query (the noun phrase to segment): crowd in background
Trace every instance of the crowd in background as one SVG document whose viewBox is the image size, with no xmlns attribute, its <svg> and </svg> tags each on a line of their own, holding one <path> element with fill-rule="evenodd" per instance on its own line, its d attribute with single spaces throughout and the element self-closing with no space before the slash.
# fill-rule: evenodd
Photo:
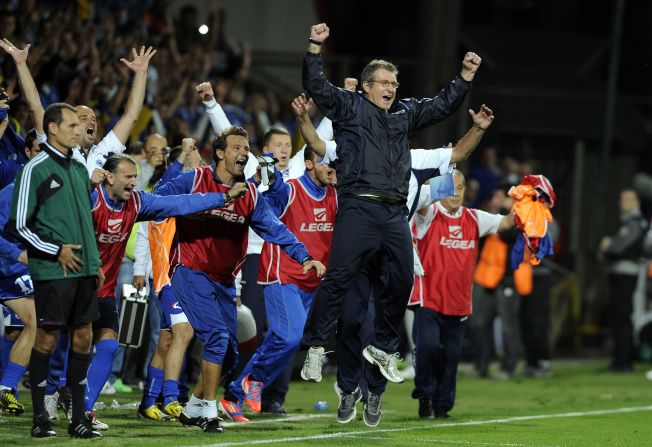
<svg viewBox="0 0 652 447">
<path fill-rule="evenodd" d="M 204 149 L 204 158 L 209 158 L 212 131 L 202 103 L 195 90 L 196 85 L 207 80 L 212 81 L 216 97 L 233 125 L 243 127 L 248 131 L 253 150 L 261 146 L 262 135 L 272 126 L 286 127 L 294 136 L 296 125 L 288 101 L 275 92 L 261 87 L 250 79 L 251 55 L 247 48 L 227 34 L 224 29 L 226 17 L 217 0 L 208 2 L 207 34 L 199 34 L 199 13 L 194 6 L 185 6 L 173 17 L 170 0 L 149 0 L 134 2 L 124 0 L 63 2 L 40 0 L 7 1 L 0 9 L 0 33 L 21 48 L 31 43 L 29 65 L 36 82 L 43 106 L 62 101 L 72 104 L 86 104 L 94 108 L 100 120 L 100 134 L 105 134 L 119 118 L 129 92 L 131 72 L 118 61 L 144 42 L 158 49 L 156 56 L 149 67 L 145 105 L 129 142 L 127 152 L 161 165 L 166 148 L 179 145 L 184 137 L 193 136 Z M 505 207 L 496 204 L 496 191 L 517 183 L 522 176 L 533 172 L 531 161 L 519 161 L 507 156 L 499 158 L 496 147 L 487 147 L 477 153 L 467 170 L 468 185 L 465 205 L 497 213 Z M 23 100 L 11 58 L 0 53 L 0 84 L 7 90 L 9 110 L 8 124 L 18 134 L 26 136 L 31 120 Z M 534 373 L 546 375 L 549 369 L 550 352 L 546 351 L 528 363 Z M 165 137 L 165 144 L 157 145 L 158 154 L 140 153 L 152 133 Z M 519 345 L 506 353 L 517 355 L 501 369 L 508 376 L 513 375 L 520 350 Z M 122 373 L 133 382 L 143 375 L 134 368 Z M 520 326 L 518 315 L 528 311 L 509 309 L 513 324 Z M 487 375 L 486 357 L 476 365 L 479 375 Z M 535 342 L 536 347 L 549 344 L 549 335 Z M 490 320 L 500 311 L 487 309 Z M 515 342 L 509 334 L 505 340 Z M 123 277 L 122 281 L 131 282 L 130 278 Z"/>
</svg>

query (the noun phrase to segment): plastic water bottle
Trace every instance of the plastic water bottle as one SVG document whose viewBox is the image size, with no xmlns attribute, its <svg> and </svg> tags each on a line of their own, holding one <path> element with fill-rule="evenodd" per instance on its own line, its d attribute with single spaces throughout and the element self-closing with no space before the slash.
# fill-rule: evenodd
<svg viewBox="0 0 652 447">
<path fill-rule="evenodd" d="M 315 410 L 320 411 L 327 411 L 329 407 L 327 401 L 319 401 L 314 405 Z"/>
<path fill-rule="evenodd" d="M 95 403 L 93 407 L 93 411 L 100 411 L 106 409 L 106 405 L 104 402 L 100 401 L 99 401 Z"/>
<path fill-rule="evenodd" d="M 139 402 L 133 402 L 124 404 L 120 404 L 114 399 L 111 404 L 111 408 L 114 409 L 137 409 L 139 405 Z"/>
</svg>

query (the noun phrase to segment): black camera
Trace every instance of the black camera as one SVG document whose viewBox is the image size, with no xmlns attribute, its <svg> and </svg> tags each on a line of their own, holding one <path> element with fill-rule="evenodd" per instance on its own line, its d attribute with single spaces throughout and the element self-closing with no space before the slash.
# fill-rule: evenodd
<svg viewBox="0 0 652 447">
<path fill-rule="evenodd" d="M 4 88 L 0 87 L 0 100 L 4 100 L 8 101 L 9 100 L 9 96 Z"/>
</svg>

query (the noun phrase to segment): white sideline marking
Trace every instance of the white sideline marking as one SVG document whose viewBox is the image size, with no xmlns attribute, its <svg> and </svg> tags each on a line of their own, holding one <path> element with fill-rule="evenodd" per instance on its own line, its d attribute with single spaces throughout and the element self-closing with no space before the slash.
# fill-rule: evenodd
<svg viewBox="0 0 652 447">
<path fill-rule="evenodd" d="M 290 416 L 275 418 L 270 418 L 256 419 L 246 424 L 235 422 L 229 421 L 227 418 L 221 425 L 225 427 L 245 427 L 249 425 L 256 424 L 260 424 L 280 422 L 291 422 L 314 419 L 329 417 L 331 418 L 335 417 L 335 414 L 309 414 L 307 415 L 302 415 Z"/>
<path fill-rule="evenodd" d="M 642 406 L 640 407 L 625 407 L 613 409 L 578 412 L 559 413 L 522 416 L 495 419 L 474 421 L 442 423 L 408 427 L 384 429 L 374 429 L 354 431 L 338 432 L 328 434 L 267 439 L 252 440 L 236 442 L 228 442 L 205 445 L 202 447 L 226 447 L 246 445 L 254 445 L 292 442 L 316 440 L 316 441 L 335 438 L 349 437 L 359 435 L 382 433 L 402 432 L 452 427 L 469 426 L 473 426 L 508 423 L 513 422 L 559 418 L 566 418 L 613 414 L 620 413 L 628 413 L 646 411 L 652 411 L 652 406 Z M 285 418 L 282 420 L 288 420 L 291 418 Z M 313 415 L 316 416 L 327 416 L 325 415 Z"/>
<path fill-rule="evenodd" d="M 432 444 L 447 444 L 476 445 L 493 446 L 516 447 L 560 447 L 549 445 L 551 446 L 514 443 L 488 442 L 461 440 L 454 440 L 438 439 L 432 438 L 434 439 L 410 439 L 410 441 L 427 443 Z M 352 435 L 350 436 L 342 436 L 357 439 L 372 440 L 387 441 L 387 437 L 376 437 Z"/>
</svg>

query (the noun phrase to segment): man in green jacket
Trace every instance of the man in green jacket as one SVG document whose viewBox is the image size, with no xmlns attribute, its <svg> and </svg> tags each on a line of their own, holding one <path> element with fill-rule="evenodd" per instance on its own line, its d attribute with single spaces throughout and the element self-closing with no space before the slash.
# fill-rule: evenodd
<svg viewBox="0 0 652 447">
<path fill-rule="evenodd" d="M 32 437 L 55 437 L 44 406 L 44 389 L 49 370 L 49 357 L 56 344 L 61 328 L 68 327 L 71 335 L 71 349 L 67 380 L 73 396 L 72 419 L 68 431 L 71 436 L 85 438 L 102 437 L 93 428 L 84 410 L 84 393 L 92 336 L 92 323 L 98 316 L 97 289 L 98 285 L 99 255 L 95 240 L 90 205 L 91 186 L 85 166 L 71 158 L 72 148 L 79 144 L 83 132 L 74 107 L 64 103 L 54 103 L 46 109 L 43 121 L 48 141 L 41 145 L 41 153 L 27 163 L 16 179 L 10 221 L 7 225 L 27 247 L 30 273 L 34 283 L 37 324 L 37 335 L 30 359 L 30 379 L 34 415 Z"/>
</svg>

